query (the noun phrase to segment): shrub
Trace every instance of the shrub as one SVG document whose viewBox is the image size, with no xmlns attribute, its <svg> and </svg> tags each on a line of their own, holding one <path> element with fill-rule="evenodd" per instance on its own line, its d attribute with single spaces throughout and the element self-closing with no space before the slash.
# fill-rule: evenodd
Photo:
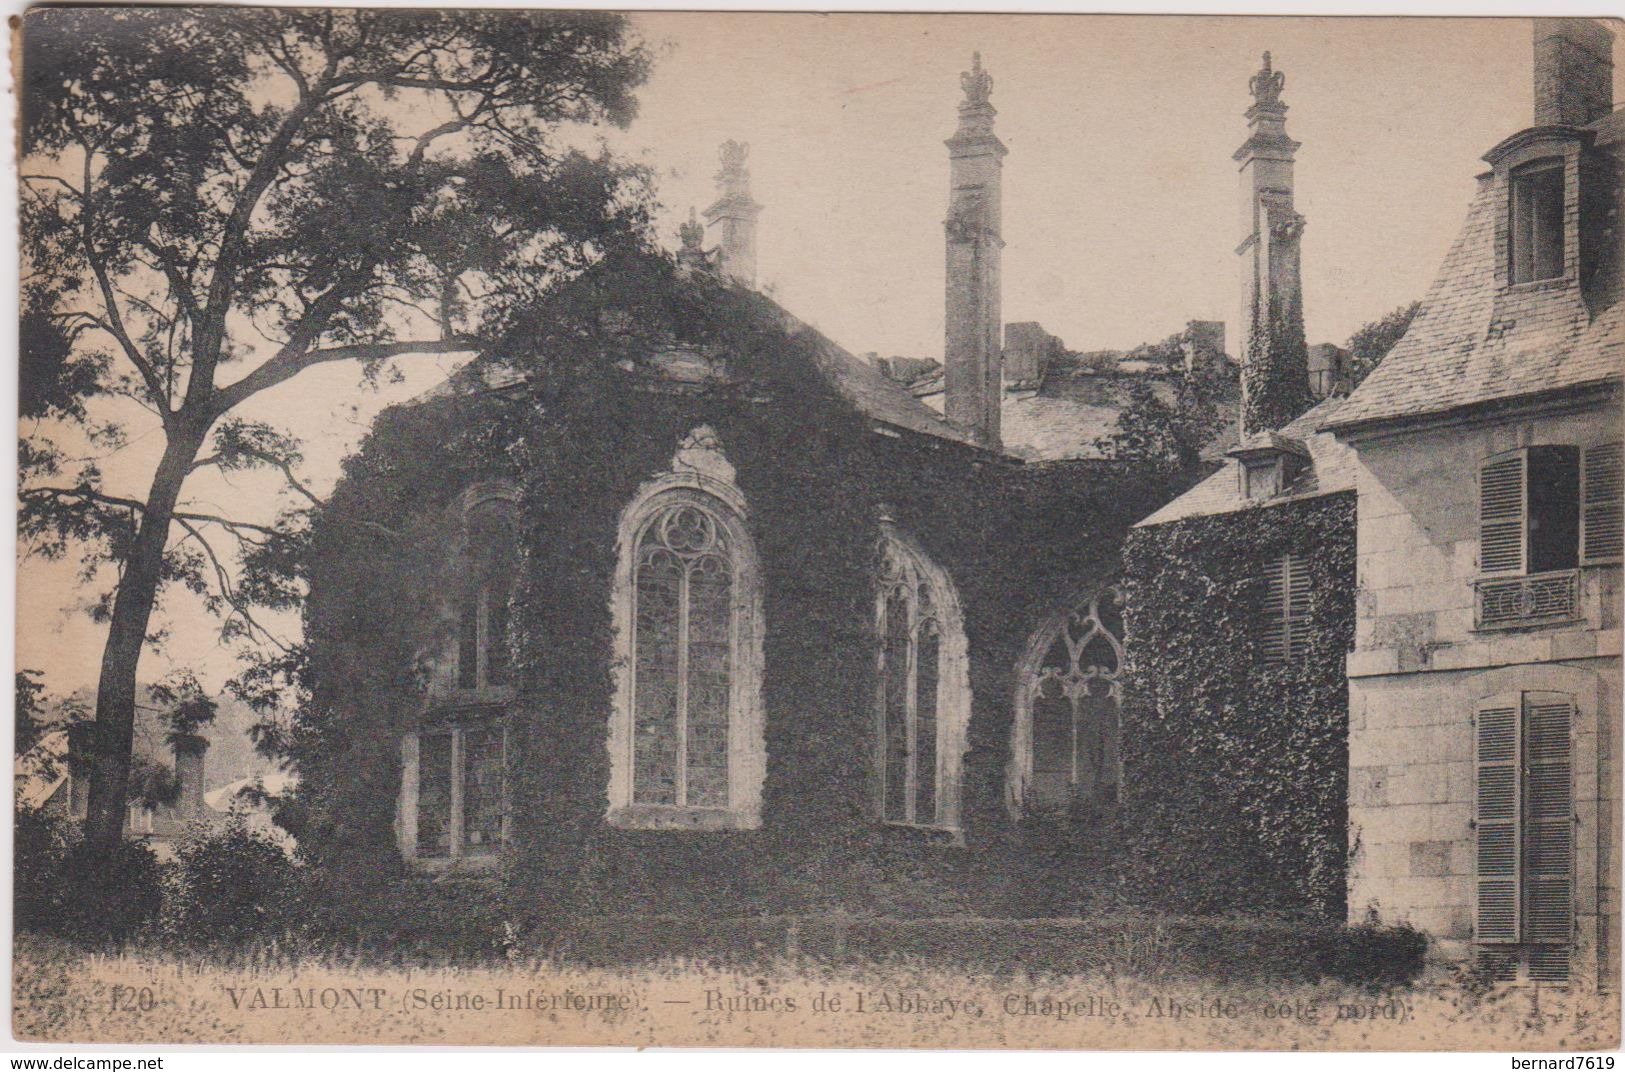
<svg viewBox="0 0 1625 1072">
<path fill-rule="evenodd" d="M 249 828 L 243 813 L 233 810 L 223 827 L 189 829 L 177 847 L 177 861 L 164 911 L 166 928 L 196 943 L 239 942 L 250 937 L 277 934 L 298 921 L 299 879 L 294 866 L 273 837 Z"/>
<path fill-rule="evenodd" d="M 301 936 L 319 945 L 367 951 L 389 962 L 411 964 L 429 959 L 453 961 L 478 960 L 509 950 L 512 941 L 507 896 L 498 882 L 412 874 L 396 860 L 368 869 L 327 865 L 309 866 L 302 871 L 303 909 Z"/>
<path fill-rule="evenodd" d="M 38 931 L 87 942 L 122 942 L 156 919 L 162 903 L 163 867 L 147 846 L 137 842 L 120 842 L 110 857 L 99 856 L 83 841 L 76 828 L 32 809 L 17 809 L 15 826 L 16 838 L 14 870 L 16 923 L 19 929 Z"/>
<path fill-rule="evenodd" d="M 60 898 L 60 863 L 67 846 L 69 832 L 58 822 L 40 810 L 18 806 L 15 813 L 14 836 L 14 916 L 17 928 L 22 931 L 46 931 L 50 929 Z"/>
</svg>

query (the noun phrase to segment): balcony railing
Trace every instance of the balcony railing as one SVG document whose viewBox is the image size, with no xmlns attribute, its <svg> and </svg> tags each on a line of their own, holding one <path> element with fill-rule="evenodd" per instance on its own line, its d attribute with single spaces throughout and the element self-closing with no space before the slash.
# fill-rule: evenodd
<svg viewBox="0 0 1625 1072">
<path fill-rule="evenodd" d="M 1511 578 L 1482 579 L 1476 582 L 1476 623 L 1478 628 L 1511 627 L 1573 620 L 1579 616 L 1578 570 L 1564 570 Z"/>
</svg>

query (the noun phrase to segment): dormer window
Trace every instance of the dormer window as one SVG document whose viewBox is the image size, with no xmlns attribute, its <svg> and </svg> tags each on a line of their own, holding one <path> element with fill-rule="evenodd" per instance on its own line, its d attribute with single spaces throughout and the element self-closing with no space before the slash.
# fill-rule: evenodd
<svg viewBox="0 0 1625 1072">
<path fill-rule="evenodd" d="M 1274 432 L 1265 432 L 1254 435 L 1227 453 L 1237 459 L 1241 496 L 1250 501 L 1274 498 L 1288 493 L 1309 464 L 1306 447 L 1296 439 Z"/>
<path fill-rule="evenodd" d="M 1565 168 L 1562 159 L 1543 159 L 1522 166 L 1512 171 L 1509 237 L 1510 282 L 1517 284 L 1560 278 L 1565 274 Z"/>
<path fill-rule="evenodd" d="M 1269 498 L 1280 494 L 1283 489 L 1283 458 L 1279 455 L 1263 459 L 1246 461 L 1242 466 L 1243 494 L 1248 500 Z"/>
</svg>

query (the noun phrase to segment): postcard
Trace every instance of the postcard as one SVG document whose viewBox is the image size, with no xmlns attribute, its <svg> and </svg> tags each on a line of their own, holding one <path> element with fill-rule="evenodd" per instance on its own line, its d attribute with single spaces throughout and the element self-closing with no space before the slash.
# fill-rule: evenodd
<svg viewBox="0 0 1625 1072">
<path fill-rule="evenodd" d="M 14 30 L 20 125 L 20 404 L 12 1035 L 20 1042 L 1020 1049 L 1601 1050 L 1619 1046 L 1625 180 L 1615 20 L 755 13 L 365 8 L 35 6 Z"/>
</svg>

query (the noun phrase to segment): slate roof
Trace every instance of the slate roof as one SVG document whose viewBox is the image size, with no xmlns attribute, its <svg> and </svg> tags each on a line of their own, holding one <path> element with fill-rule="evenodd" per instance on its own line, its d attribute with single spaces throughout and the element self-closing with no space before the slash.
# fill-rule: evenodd
<svg viewBox="0 0 1625 1072">
<path fill-rule="evenodd" d="M 855 356 L 766 296 L 751 294 L 763 315 L 777 322 L 786 333 L 811 344 L 819 368 L 829 382 L 864 415 L 882 424 L 967 445 L 974 445 L 971 435 L 915 397 L 907 387 L 891 379 L 867 360 Z M 446 380 L 411 400 L 413 405 L 448 396 L 461 391 L 502 390 L 521 385 L 525 376 L 508 365 L 475 359 L 452 373 Z"/>
<path fill-rule="evenodd" d="M 964 444 L 973 443 L 968 433 L 916 398 L 906 387 L 887 376 L 871 362 L 855 356 L 768 298 L 758 295 L 758 300 L 778 317 L 786 332 L 811 343 L 821 370 L 836 389 L 865 415 L 884 424 Z"/>
<path fill-rule="evenodd" d="M 1354 490 L 1356 478 L 1355 453 L 1353 448 L 1340 442 L 1330 433 L 1318 430 L 1325 423 L 1338 419 L 1347 399 L 1329 397 L 1269 436 L 1297 441 L 1307 449 L 1310 462 L 1283 494 L 1265 499 L 1245 499 L 1241 491 L 1238 459 L 1230 457 L 1210 476 L 1135 525 L 1143 527 L 1200 516 L 1208 516 L 1275 505 L 1281 502 Z M 1261 440 L 1255 436 L 1248 443 Z"/>
<path fill-rule="evenodd" d="M 1165 399 L 1171 397 L 1172 384 L 1144 362 L 1135 363 L 1146 367 L 1140 372 L 1079 373 L 1069 376 L 1049 375 L 1039 389 L 1011 389 L 1008 383 L 1001 404 L 1001 440 L 1004 453 L 1027 462 L 1044 462 L 1108 458 L 1109 454 L 1098 446 L 1117 431 L 1129 384 L 1145 376 Z M 1223 424 L 1202 451 L 1203 458 L 1217 460 L 1237 440 L 1237 407 L 1226 404 Z M 941 370 L 906 385 L 909 391 L 937 413 L 943 401 Z"/>
<path fill-rule="evenodd" d="M 1619 272 L 1608 273 L 1590 299 L 1598 309 L 1593 316 L 1577 287 L 1532 287 L 1507 295 L 1496 284 L 1495 224 L 1505 204 L 1490 176 L 1484 176 L 1459 234 L 1405 336 L 1330 420 L 1327 427 L 1344 429 L 1363 424 L 1417 418 L 1556 390 L 1582 388 L 1619 380 L 1625 364 L 1625 303 L 1621 303 Z M 1625 135 L 1625 112 L 1615 112 L 1591 125 L 1596 134 L 1594 145 L 1617 145 Z"/>
</svg>

